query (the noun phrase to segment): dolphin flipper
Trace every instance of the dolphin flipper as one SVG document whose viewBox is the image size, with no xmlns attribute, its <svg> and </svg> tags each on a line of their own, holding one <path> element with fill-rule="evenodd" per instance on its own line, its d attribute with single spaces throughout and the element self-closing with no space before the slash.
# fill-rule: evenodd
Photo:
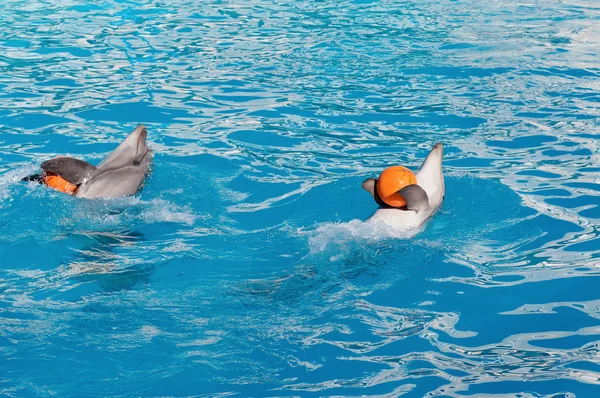
<svg viewBox="0 0 600 398">
<path fill-rule="evenodd" d="M 406 201 L 406 206 L 408 210 L 412 210 L 416 212 L 423 210 L 429 210 L 430 208 L 429 199 L 427 194 L 423 188 L 416 184 L 412 184 L 405 187 L 397 192 L 404 197 Z"/>
<path fill-rule="evenodd" d="M 81 184 L 93 174 L 97 171 L 96 167 L 85 161 L 68 157 L 58 157 L 42 163 L 41 167 L 44 172 L 58 175 L 72 184 L 77 185 Z"/>
<path fill-rule="evenodd" d="M 377 192 L 377 186 L 378 180 L 374 178 L 369 178 L 365 180 L 364 180 L 361 187 L 371 194 L 376 203 L 381 206 L 382 206 L 386 204 L 382 201 Z"/>
</svg>

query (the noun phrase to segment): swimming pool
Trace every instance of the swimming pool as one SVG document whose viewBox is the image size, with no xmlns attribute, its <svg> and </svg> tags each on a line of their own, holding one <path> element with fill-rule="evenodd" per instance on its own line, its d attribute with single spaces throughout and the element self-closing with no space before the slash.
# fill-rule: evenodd
<svg viewBox="0 0 600 398">
<path fill-rule="evenodd" d="M 528 393 L 520 396 L 596 396 L 599 390 L 600 276 L 599 88 L 600 8 L 594 1 L 493 1 L 489 0 L 208 2 L 204 3 L 108 0 L 92 6 L 69 0 L 46 2 L 35 0 L 0 3 L 0 394 L 7 396 L 200 396 L 451 396 Z M 148 140 L 154 151 L 152 173 L 138 196 L 109 200 L 79 200 L 19 180 L 48 159 L 63 154 L 98 162 L 140 122 L 148 125 Z M 442 210 L 412 239 L 366 228 L 360 223 L 376 210 L 372 198 L 359 187 L 364 178 L 375 176 L 390 163 L 415 167 L 437 141 L 445 144 L 446 197 Z"/>
</svg>

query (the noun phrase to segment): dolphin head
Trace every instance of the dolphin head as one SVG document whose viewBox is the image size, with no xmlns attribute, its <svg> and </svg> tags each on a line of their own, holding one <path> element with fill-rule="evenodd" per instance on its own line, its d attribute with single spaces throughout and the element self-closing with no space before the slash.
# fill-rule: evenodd
<svg viewBox="0 0 600 398">
<path fill-rule="evenodd" d="M 147 133 L 146 127 L 143 125 L 139 125 L 120 145 L 103 160 L 99 163 L 97 167 L 99 170 L 104 169 L 110 169 L 122 167 L 130 165 L 138 166 L 142 165 L 143 161 L 147 156 L 149 149 L 146 143 Z"/>
<path fill-rule="evenodd" d="M 430 152 L 416 174 L 417 180 L 419 185 L 422 186 L 428 195 L 431 206 L 435 208 L 442 202 L 445 196 L 445 184 L 442 170 L 443 152 L 443 146 L 441 143 L 437 143 Z"/>
<path fill-rule="evenodd" d="M 421 166 L 418 173 L 434 173 L 439 171 L 441 174 L 441 170 L 443 155 L 443 145 L 440 143 L 436 143 L 430 152 Z"/>
<path fill-rule="evenodd" d="M 150 150 L 146 143 L 147 133 L 146 129 L 144 125 L 139 125 L 120 145 L 103 160 L 99 163 L 95 172 L 85 181 L 80 186 L 77 192 L 76 196 L 89 198 L 102 197 L 114 197 L 131 195 L 136 193 L 142 184 L 147 171 L 150 155 Z"/>
</svg>

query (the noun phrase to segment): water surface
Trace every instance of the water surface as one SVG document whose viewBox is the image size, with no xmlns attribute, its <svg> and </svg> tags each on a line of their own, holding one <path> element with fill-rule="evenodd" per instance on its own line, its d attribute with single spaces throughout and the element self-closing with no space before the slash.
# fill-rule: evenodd
<svg viewBox="0 0 600 398">
<path fill-rule="evenodd" d="M 425 396 L 514 395 L 534 397 L 595 396 L 599 391 L 600 265 L 600 127 L 600 6 L 593 1 L 472 1 L 212 1 L 203 3 L 111 0 L 88 4 L 67 0 L 52 2 L 32 0 L 0 3 L 0 393 L 6 396 L 199 396 Z M 154 156 L 152 173 L 139 196 L 110 200 L 79 200 L 18 180 L 58 154 L 98 161 L 140 123 L 146 123 Z M 360 225 L 376 208 L 359 183 L 393 163 L 415 168 L 438 140 L 445 144 L 446 199 L 442 209 L 423 231 L 410 239 Z"/>
</svg>

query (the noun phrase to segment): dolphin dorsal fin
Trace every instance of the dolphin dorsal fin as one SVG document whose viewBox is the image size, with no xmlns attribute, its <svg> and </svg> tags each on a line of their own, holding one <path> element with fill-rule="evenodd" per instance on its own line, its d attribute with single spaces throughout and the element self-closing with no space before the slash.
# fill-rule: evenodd
<svg viewBox="0 0 600 398">
<path fill-rule="evenodd" d="M 46 173 L 59 175 L 61 177 L 72 184 L 77 185 L 81 184 L 93 174 L 96 172 L 97 168 L 89 163 L 82 160 L 69 157 L 58 157 L 42 163 L 41 168 Z"/>
</svg>

